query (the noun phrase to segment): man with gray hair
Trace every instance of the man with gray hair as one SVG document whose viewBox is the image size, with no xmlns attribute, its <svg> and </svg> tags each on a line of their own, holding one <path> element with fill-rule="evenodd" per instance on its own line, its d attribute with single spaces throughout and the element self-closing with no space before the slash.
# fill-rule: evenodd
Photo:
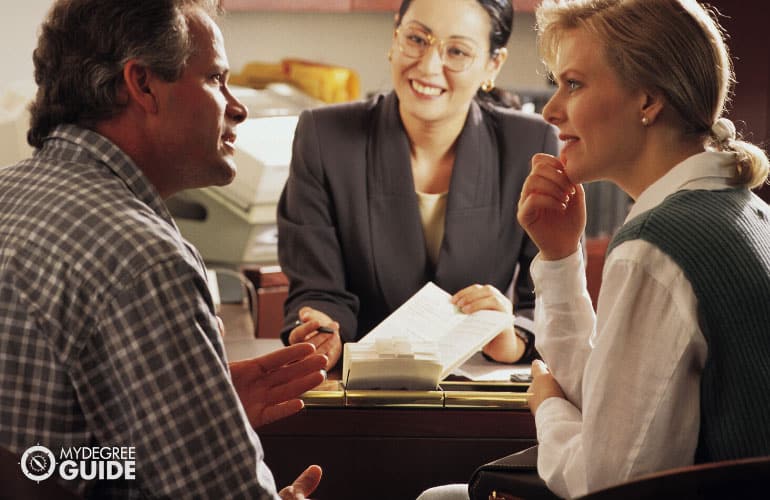
<svg viewBox="0 0 770 500">
<path fill-rule="evenodd" d="M 217 0 L 57 0 L 43 24 L 34 58 L 38 93 L 31 109 L 30 144 L 36 148 L 34 156 L 0 172 L 0 446 L 18 454 L 36 444 L 55 450 L 130 449 L 136 471 L 114 480 L 84 469 L 55 479 L 81 497 L 275 498 L 279 497 L 254 427 L 296 412 L 303 406 L 296 396 L 322 382 L 325 359 L 308 344 L 293 346 L 256 359 L 228 365 L 202 261 L 197 251 L 182 238 L 162 199 L 184 189 L 229 183 L 237 171 L 232 157 L 237 125 L 247 117 L 247 110 L 227 89 L 228 63 L 220 30 L 215 23 Z M 305 498 L 320 481 L 320 468 L 312 465 L 290 486 L 280 491 L 280 498 Z M 45 458 L 30 462 L 45 469 Z"/>
</svg>

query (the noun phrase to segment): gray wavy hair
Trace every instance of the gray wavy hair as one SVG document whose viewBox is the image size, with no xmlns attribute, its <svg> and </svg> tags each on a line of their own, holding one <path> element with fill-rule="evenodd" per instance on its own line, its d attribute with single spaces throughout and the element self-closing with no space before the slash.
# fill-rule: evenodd
<svg viewBox="0 0 770 500">
<path fill-rule="evenodd" d="M 98 122 L 116 115 L 126 104 L 120 97 L 120 90 L 124 82 L 122 72 L 125 63 L 132 59 L 139 61 L 155 74 L 168 81 L 175 81 L 180 77 L 193 48 L 186 16 L 190 9 L 200 9 L 212 17 L 219 14 L 218 0 L 58 0 L 52 7 L 41 27 L 37 47 L 33 54 L 35 80 L 38 86 L 36 97 L 30 107 L 31 119 L 27 139 L 31 146 L 39 148 L 48 134 L 59 124 L 70 123 L 90 128 Z"/>
</svg>

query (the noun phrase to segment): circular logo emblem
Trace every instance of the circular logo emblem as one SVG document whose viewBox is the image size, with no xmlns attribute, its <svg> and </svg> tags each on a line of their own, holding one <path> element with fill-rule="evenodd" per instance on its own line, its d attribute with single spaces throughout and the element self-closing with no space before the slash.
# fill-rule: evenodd
<svg viewBox="0 0 770 500">
<path fill-rule="evenodd" d="M 54 473 L 55 467 L 55 456 L 46 446 L 36 445 L 27 449 L 22 456 L 20 464 L 22 471 L 26 477 L 34 481 L 38 482 L 48 479 Z"/>
</svg>

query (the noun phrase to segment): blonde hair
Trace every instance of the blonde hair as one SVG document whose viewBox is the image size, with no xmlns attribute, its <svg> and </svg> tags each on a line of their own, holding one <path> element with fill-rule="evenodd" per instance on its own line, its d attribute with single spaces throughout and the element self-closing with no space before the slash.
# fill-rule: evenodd
<svg viewBox="0 0 770 500">
<path fill-rule="evenodd" d="M 581 28 L 592 34 L 604 45 L 607 61 L 622 81 L 631 88 L 654 89 L 660 91 L 685 124 L 685 133 L 699 135 L 710 148 L 733 152 L 736 157 L 736 173 L 733 179 L 734 184 L 754 188 L 766 181 L 770 165 L 766 153 L 754 144 L 718 133 L 717 121 L 722 117 L 734 83 L 732 63 L 722 29 L 713 10 L 692 0 L 544 0 L 536 12 L 539 48 L 545 64 L 553 67 L 561 38 L 566 30 Z"/>
</svg>

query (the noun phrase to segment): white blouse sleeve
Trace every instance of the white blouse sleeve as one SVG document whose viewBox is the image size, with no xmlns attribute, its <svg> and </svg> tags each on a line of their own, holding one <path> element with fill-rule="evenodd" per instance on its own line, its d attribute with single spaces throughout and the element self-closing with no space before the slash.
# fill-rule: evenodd
<svg viewBox="0 0 770 500">
<path fill-rule="evenodd" d="M 605 266 L 594 335 L 593 314 L 586 310 L 583 299 L 559 312 L 547 304 L 550 297 L 546 294 L 541 325 L 536 325 L 540 352 L 568 396 L 568 401 L 554 397 L 543 402 L 536 415 L 539 450 L 538 469 L 551 490 L 565 497 L 574 497 L 650 472 L 693 463 L 699 428 L 700 378 L 705 361 L 707 347 L 697 322 L 696 301 L 691 286 L 678 266 L 666 255 L 645 241 L 631 241 L 618 246 L 610 255 Z M 565 288 L 563 283 L 551 281 L 556 277 L 534 271 L 536 289 Z M 576 380 L 581 380 L 580 397 L 571 396 L 570 392 Z M 561 295 L 582 296 L 584 291 L 560 290 Z M 575 286 L 577 282 L 568 280 L 568 285 Z"/>
<path fill-rule="evenodd" d="M 535 318 L 536 347 L 569 400 L 577 407 L 581 406 L 582 396 L 581 392 L 583 372 L 590 350 L 590 338 L 594 332 L 595 318 L 592 303 L 586 287 L 586 278 L 582 249 L 566 258 L 558 261 L 543 261 L 539 255 L 534 259 L 531 269 L 536 295 Z M 559 362 L 551 364 L 551 360 Z"/>
</svg>

